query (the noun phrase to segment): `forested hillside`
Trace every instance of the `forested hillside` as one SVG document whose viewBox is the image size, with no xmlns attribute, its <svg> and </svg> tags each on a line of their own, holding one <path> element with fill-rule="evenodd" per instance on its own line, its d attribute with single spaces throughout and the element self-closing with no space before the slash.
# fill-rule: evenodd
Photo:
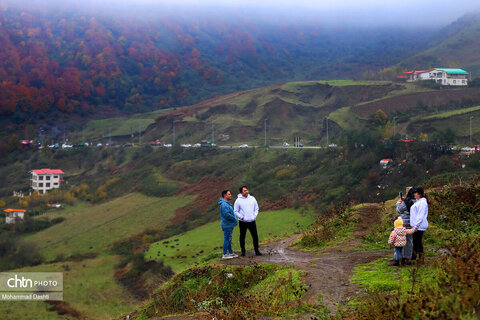
<svg viewBox="0 0 480 320">
<path fill-rule="evenodd" d="M 332 79 L 358 77 L 367 70 L 374 70 L 393 65 L 426 47 L 431 31 L 426 30 L 413 38 L 414 30 L 396 29 L 369 29 L 324 27 L 321 22 L 309 25 L 296 22 L 271 22 L 249 17 L 242 12 L 225 12 L 220 19 L 206 13 L 195 15 L 177 10 L 145 13 L 137 10 L 128 15 L 109 15 L 109 11 L 58 8 L 51 9 L 20 8 L 3 1 L 0 10 L 0 113 L 17 124 L 40 120 L 50 113 L 61 115 L 74 114 L 90 118 L 92 114 L 141 112 L 166 107 L 188 105 L 216 95 L 294 79 Z"/>
</svg>

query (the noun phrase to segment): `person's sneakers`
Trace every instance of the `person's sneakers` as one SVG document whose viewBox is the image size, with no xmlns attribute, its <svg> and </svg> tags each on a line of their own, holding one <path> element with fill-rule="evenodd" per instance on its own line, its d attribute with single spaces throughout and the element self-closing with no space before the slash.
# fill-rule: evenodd
<svg viewBox="0 0 480 320">
<path fill-rule="evenodd" d="M 255 253 L 257 256 L 262 256 L 262 253 L 260 251 L 256 250 Z"/>
<path fill-rule="evenodd" d="M 245 256 L 246 254 L 245 250 L 244 252 L 243 250 L 241 253 L 241 256 Z"/>
<path fill-rule="evenodd" d="M 230 253 L 232 254 L 228 254 L 233 258 L 239 257 L 238 256 L 238 255 L 234 253 Z"/>
<path fill-rule="evenodd" d="M 229 254 L 224 254 L 222 257 L 222 259 L 230 259 L 234 257 Z"/>
</svg>

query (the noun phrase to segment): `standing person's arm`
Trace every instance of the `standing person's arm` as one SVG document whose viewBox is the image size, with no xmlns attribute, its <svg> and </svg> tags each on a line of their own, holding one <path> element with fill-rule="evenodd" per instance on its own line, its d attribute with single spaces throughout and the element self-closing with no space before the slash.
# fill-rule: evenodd
<svg viewBox="0 0 480 320">
<path fill-rule="evenodd" d="M 259 212 L 259 207 L 257 202 L 255 198 L 254 205 L 254 214 L 255 220 Z"/>
<path fill-rule="evenodd" d="M 232 219 L 232 221 L 236 221 L 235 222 L 237 221 L 237 217 L 232 206 L 230 205 L 228 205 L 228 211 Z"/>
<path fill-rule="evenodd" d="M 427 205 L 426 201 L 420 201 L 417 208 L 418 209 L 416 215 L 416 228 L 420 228 L 420 227 L 422 224 L 424 228 L 428 212 L 428 203 Z"/>
<path fill-rule="evenodd" d="M 413 229 L 418 228 L 420 221 L 418 217 L 418 205 L 413 205 L 410 210 L 410 224 Z"/>
<path fill-rule="evenodd" d="M 239 220 L 243 220 L 243 218 L 240 214 L 240 206 L 238 202 L 238 200 L 236 200 L 234 204 L 234 213 L 237 217 Z"/>
</svg>

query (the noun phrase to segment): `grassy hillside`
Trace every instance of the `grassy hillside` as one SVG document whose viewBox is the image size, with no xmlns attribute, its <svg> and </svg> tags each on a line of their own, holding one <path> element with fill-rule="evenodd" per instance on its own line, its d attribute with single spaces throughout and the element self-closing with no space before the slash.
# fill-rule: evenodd
<svg viewBox="0 0 480 320">
<path fill-rule="evenodd" d="M 265 123 L 267 127 L 267 139 L 269 145 L 281 145 L 285 142 L 293 144 L 295 137 L 300 137 L 302 144 L 317 146 L 326 144 L 326 129 L 328 116 L 329 141 L 338 143 L 340 134 L 345 131 L 352 130 L 372 129 L 375 124 L 371 121 L 376 111 L 381 110 L 387 114 L 387 120 L 392 123 L 395 117 L 397 124 L 397 133 L 412 135 L 407 130 L 408 125 L 419 120 L 430 120 L 434 117 L 433 113 L 442 113 L 443 117 L 455 115 L 465 108 L 465 112 L 475 111 L 473 107 L 480 104 L 480 90 L 476 88 L 460 88 L 444 90 L 429 89 L 410 83 L 395 83 L 383 81 L 324 80 L 318 81 L 288 82 L 216 97 L 191 106 L 139 114 L 126 118 L 114 118 L 90 121 L 85 129 L 75 135 L 74 141 L 91 140 L 106 143 L 111 139 L 112 143 L 139 142 L 139 130 L 142 135 L 142 145 L 158 139 L 165 143 L 172 143 L 174 135 L 176 144 L 194 144 L 204 140 L 212 140 L 212 130 L 217 145 L 236 145 L 243 144 L 263 146 L 265 142 Z M 441 125 L 430 128 L 428 132 L 447 130 Z M 458 132 L 458 138 L 467 136 L 464 132 Z"/>
<path fill-rule="evenodd" d="M 121 261 L 118 257 L 103 255 L 93 259 L 89 259 L 81 261 L 68 261 L 23 268 L 14 271 L 23 272 L 63 272 L 64 285 L 63 294 L 64 300 L 72 308 L 90 319 L 107 319 L 119 314 L 126 312 L 135 306 L 138 302 L 126 289 L 113 278 L 116 265 Z M 37 319 L 74 319 L 77 318 L 69 314 L 61 315 L 54 311 L 48 311 L 52 306 L 44 302 L 29 302 L 15 301 L 0 304 L 0 312 L 5 319 L 31 319 L 32 315 Z"/>
<path fill-rule="evenodd" d="M 37 243 L 44 255 L 49 259 L 53 259 L 58 255 L 68 256 L 74 254 L 89 252 L 104 252 L 116 241 L 139 233 L 148 228 L 163 228 L 174 215 L 175 209 L 193 200 L 193 196 L 186 196 L 163 198 L 148 197 L 137 193 L 132 193 L 100 205 L 90 206 L 83 203 L 76 207 L 58 215 L 65 217 L 65 221 L 52 227 L 27 237 L 25 239 Z"/>
<path fill-rule="evenodd" d="M 218 220 L 200 227 L 181 235 L 172 237 L 152 244 L 146 253 L 146 258 L 151 259 L 160 259 L 173 268 L 176 272 L 185 270 L 205 259 L 216 259 L 221 257 L 223 241 L 223 234 Z M 264 242 L 300 232 L 312 223 L 314 218 L 313 212 L 308 212 L 304 213 L 299 210 L 289 209 L 284 210 L 261 212 L 258 217 L 257 222 L 258 233 L 260 241 Z M 232 246 L 234 251 L 240 251 L 238 240 L 239 234 L 239 230 L 237 226 L 234 230 L 232 238 Z M 247 250 L 253 250 L 251 238 L 247 236 L 246 243 Z"/>
<path fill-rule="evenodd" d="M 478 40 L 480 36 L 480 12 L 468 14 L 460 18 L 439 32 L 438 41 L 434 46 L 402 62 L 401 65 L 409 68 L 422 69 L 433 67 L 458 67 L 463 68 L 477 76 L 480 70 L 480 58 L 477 53 L 480 49 L 480 44 Z"/>
</svg>

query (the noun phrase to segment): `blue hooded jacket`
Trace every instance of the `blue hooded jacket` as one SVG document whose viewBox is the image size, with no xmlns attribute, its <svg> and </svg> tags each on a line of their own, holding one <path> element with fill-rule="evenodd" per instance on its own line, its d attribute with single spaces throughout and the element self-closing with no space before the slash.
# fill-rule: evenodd
<svg viewBox="0 0 480 320">
<path fill-rule="evenodd" d="M 231 203 L 222 198 L 221 197 L 218 203 L 220 205 L 220 209 L 221 227 L 224 228 L 231 228 L 235 227 L 238 223 L 238 221 Z"/>
</svg>

